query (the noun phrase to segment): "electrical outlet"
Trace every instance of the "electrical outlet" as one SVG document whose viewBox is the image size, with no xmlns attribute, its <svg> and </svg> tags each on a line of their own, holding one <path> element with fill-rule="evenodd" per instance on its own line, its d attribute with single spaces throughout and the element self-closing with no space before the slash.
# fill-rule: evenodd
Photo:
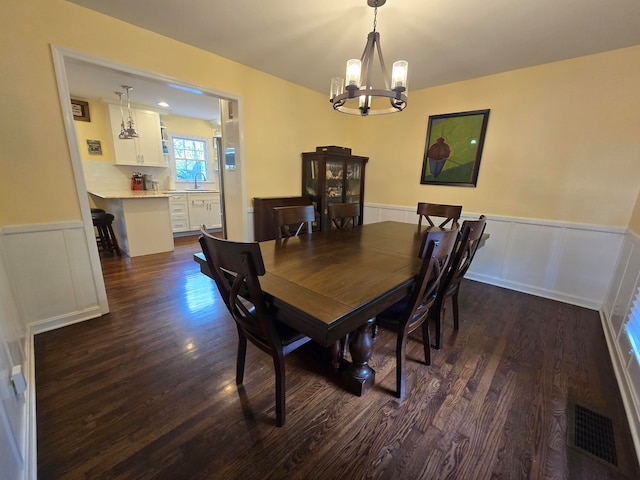
<svg viewBox="0 0 640 480">
<path fill-rule="evenodd" d="M 26 388 L 26 380 L 22 371 L 22 365 L 17 365 L 12 368 L 11 379 L 15 391 L 17 396 L 21 395 L 25 392 Z"/>
</svg>

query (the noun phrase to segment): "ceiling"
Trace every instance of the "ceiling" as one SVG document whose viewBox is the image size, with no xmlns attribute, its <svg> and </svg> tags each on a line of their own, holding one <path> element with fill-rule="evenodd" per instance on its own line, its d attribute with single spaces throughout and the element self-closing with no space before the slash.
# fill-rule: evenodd
<svg viewBox="0 0 640 480">
<path fill-rule="evenodd" d="M 526 2 L 514 0 L 389 0 L 378 9 L 377 27 L 387 68 L 398 58 L 409 61 L 409 99 L 411 91 L 517 69 L 640 44 L 640 0 L 538 0 Z M 373 29 L 374 9 L 368 6 L 366 0 L 325 0 L 321 2 L 305 0 L 192 0 L 185 2 L 170 0 L 68 0 L 74 3 L 189 44 L 328 95 L 330 78 L 334 76 L 344 76 L 345 60 L 360 57 L 369 31 Z M 138 95 L 143 89 L 138 87 L 131 95 Z"/>
</svg>

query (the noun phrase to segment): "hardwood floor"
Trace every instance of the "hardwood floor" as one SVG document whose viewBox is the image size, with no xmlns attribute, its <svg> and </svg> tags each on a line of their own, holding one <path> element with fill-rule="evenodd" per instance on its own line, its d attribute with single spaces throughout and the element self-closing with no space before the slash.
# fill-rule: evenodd
<svg viewBox="0 0 640 480">
<path fill-rule="evenodd" d="M 619 394 L 597 312 L 467 280 L 461 286 L 460 331 L 453 335 L 449 308 L 444 322 L 443 349 L 432 353 L 432 366 L 423 366 L 421 338 L 410 339 L 407 350 L 407 397 L 400 401 L 393 394 L 395 386 L 394 334 L 381 328 L 370 364 L 376 371 L 376 386 L 361 398 L 339 388 L 328 359 L 317 359 L 317 350 L 299 350 L 287 357 L 287 421 L 283 429 L 275 426 L 273 366 L 269 357 L 249 344 L 244 386 L 235 386 L 236 329 L 211 279 L 201 274 L 191 255 L 199 250 L 196 236 L 178 239 L 175 252 L 134 258 L 103 258 L 103 268 L 111 312 L 103 317 L 35 336 L 38 465 L 39 479 L 115 478 L 120 479 L 347 479 L 376 478 L 431 479 L 546 478 L 615 479 L 640 477 Z M 566 445 L 568 402 L 576 402 L 613 419 L 619 467 L 614 469 Z"/>
</svg>

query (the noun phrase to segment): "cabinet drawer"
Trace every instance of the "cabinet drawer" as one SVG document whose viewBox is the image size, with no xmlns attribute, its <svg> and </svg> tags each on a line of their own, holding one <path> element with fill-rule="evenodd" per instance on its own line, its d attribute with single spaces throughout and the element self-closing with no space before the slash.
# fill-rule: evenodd
<svg viewBox="0 0 640 480">
<path fill-rule="evenodd" d="M 188 213 L 188 209 L 187 204 L 186 202 L 182 203 L 178 203 L 170 202 L 170 213 L 172 217 L 175 215 L 185 215 L 185 217 Z"/>
<path fill-rule="evenodd" d="M 188 223 L 188 219 L 186 216 L 179 218 L 171 218 L 171 224 L 172 232 L 181 232 L 188 231 L 189 229 Z"/>
</svg>

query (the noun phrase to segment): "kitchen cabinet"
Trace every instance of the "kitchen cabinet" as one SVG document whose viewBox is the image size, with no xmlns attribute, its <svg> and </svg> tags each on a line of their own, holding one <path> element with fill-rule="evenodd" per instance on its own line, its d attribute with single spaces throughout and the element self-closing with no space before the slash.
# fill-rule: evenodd
<svg viewBox="0 0 640 480">
<path fill-rule="evenodd" d="M 169 198 L 169 203 L 171 227 L 173 233 L 189 231 L 189 218 L 187 194 L 181 193 L 172 194 Z"/>
<path fill-rule="evenodd" d="M 166 158 L 163 154 L 162 136 L 159 113 L 141 109 L 132 109 L 132 115 L 135 129 L 139 134 L 138 138 L 124 140 L 119 138 L 122 119 L 120 105 L 109 104 L 108 109 L 115 156 L 115 163 L 120 165 L 166 167 Z"/>
<path fill-rule="evenodd" d="M 202 224 L 206 225 L 208 229 L 217 229 L 222 227 L 221 202 L 219 193 L 210 192 L 196 193 L 198 192 L 190 193 L 177 192 L 171 194 L 169 198 L 169 207 L 172 232 L 175 233 L 193 231 L 200 231 Z"/>
<path fill-rule="evenodd" d="M 220 193 L 187 193 L 189 221 L 190 230 L 199 230 L 203 224 L 209 229 L 218 228 L 222 228 L 220 197 Z"/>
<path fill-rule="evenodd" d="M 332 228 L 328 213 L 328 205 L 335 203 L 360 203 L 362 212 L 364 212 L 364 200 L 365 168 L 369 157 L 351 155 L 351 149 L 342 147 L 328 146 L 330 147 L 317 147 L 315 152 L 302 153 L 302 194 L 310 199 L 316 206 L 318 214 L 318 228 L 323 231 Z M 359 224 L 362 224 L 363 219 L 361 215 Z"/>
</svg>

